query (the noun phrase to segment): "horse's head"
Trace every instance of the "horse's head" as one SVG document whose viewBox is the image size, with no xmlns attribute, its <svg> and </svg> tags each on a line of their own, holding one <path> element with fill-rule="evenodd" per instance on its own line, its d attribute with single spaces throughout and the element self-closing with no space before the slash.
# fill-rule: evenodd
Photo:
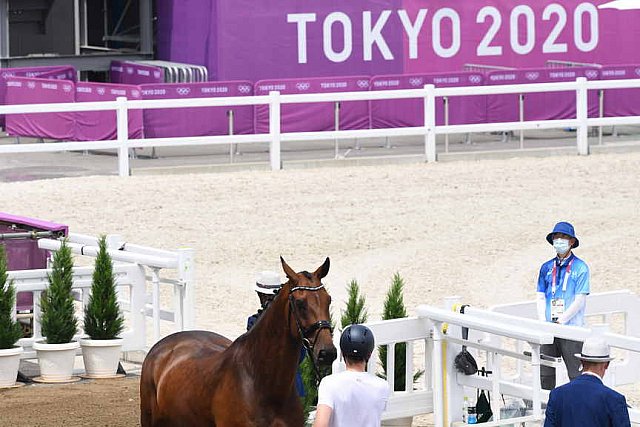
<svg viewBox="0 0 640 427">
<path fill-rule="evenodd" d="M 330 263 L 329 257 L 313 274 L 306 271 L 297 273 L 281 258 L 281 262 L 285 273 L 289 280 L 288 295 L 291 315 L 295 320 L 297 331 L 302 337 L 303 342 L 307 348 L 313 352 L 313 358 L 321 365 L 328 366 L 337 358 L 337 351 L 333 343 L 329 309 L 331 298 L 320 280 L 328 274 Z"/>
</svg>

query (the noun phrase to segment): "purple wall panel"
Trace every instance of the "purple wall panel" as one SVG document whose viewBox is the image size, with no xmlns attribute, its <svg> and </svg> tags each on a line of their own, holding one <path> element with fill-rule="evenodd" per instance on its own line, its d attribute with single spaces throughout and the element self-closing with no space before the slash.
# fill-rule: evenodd
<svg viewBox="0 0 640 427">
<path fill-rule="evenodd" d="M 421 74 L 407 75 L 376 76 L 372 78 L 371 83 L 372 90 L 390 90 L 422 88 L 426 84 L 433 84 L 437 87 L 478 86 L 483 84 L 483 74 L 475 72 L 460 72 L 456 73 Z M 370 101 L 372 128 L 405 127 L 424 126 L 424 99 L 404 99 L 396 100 Z M 486 96 L 465 96 L 463 97 L 453 97 L 449 99 L 449 124 L 464 124 L 483 123 L 486 118 Z M 444 103 L 442 98 L 437 98 L 436 103 L 436 123 L 442 126 L 445 122 Z"/>
<path fill-rule="evenodd" d="M 604 117 L 623 116 L 631 116 L 640 115 L 640 89 L 608 89 L 604 91 Z M 626 79 L 640 79 L 640 65 L 622 65 L 620 66 L 609 66 L 601 68 L 601 80 Z"/>
<path fill-rule="evenodd" d="M 222 80 L 256 80 L 323 76 L 419 74 L 460 70 L 467 63 L 510 66 L 516 68 L 543 68 L 547 60 L 564 60 L 605 64 L 640 63 L 640 51 L 633 42 L 640 33 L 640 10 L 598 9 L 606 1 L 582 0 L 539 1 L 535 0 L 472 0 L 452 2 L 445 0 L 361 0 L 350 1 L 251 0 L 165 0 L 157 2 L 158 52 L 160 59 L 206 65 L 212 78 Z"/>
<path fill-rule="evenodd" d="M 538 83 L 575 81 L 579 77 L 585 77 L 592 80 L 598 80 L 600 71 L 596 68 L 577 67 L 575 68 L 554 68 L 524 69 L 504 71 L 494 71 L 486 74 L 486 84 L 495 85 Z M 524 121 L 575 118 L 576 114 L 576 91 L 564 91 L 562 92 L 554 92 L 525 94 L 524 103 Z M 518 94 L 513 94 L 487 95 L 487 113 L 488 123 L 519 121 Z M 590 91 L 588 98 L 588 113 L 590 117 L 597 117 L 598 111 L 598 100 L 596 91 Z"/>
<path fill-rule="evenodd" d="M 149 109 L 144 111 L 144 125 L 146 137 L 151 138 L 186 136 L 225 135 L 229 134 L 229 120 L 227 112 L 232 109 L 234 113 L 234 134 L 248 134 L 253 133 L 253 108 L 249 106 L 230 106 L 222 107 L 183 108 L 175 109 Z M 251 96 L 253 91 L 252 83 L 244 81 L 233 81 L 229 82 L 209 82 L 197 83 L 141 85 L 142 99 L 168 99 L 191 98 L 220 97 Z"/>
<path fill-rule="evenodd" d="M 76 81 L 76 70 L 71 66 L 52 66 L 48 67 L 32 67 L 10 68 L 2 69 L 0 73 L 0 105 L 6 105 L 6 83 L 9 78 L 14 77 L 33 77 L 51 79 L 58 79 Z M 5 127 L 5 116 L 0 114 L 0 127 Z"/>
<path fill-rule="evenodd" d="M 117 134 L 116 111 L 95 111 L 93 112 L 79 112 L 75 113 L 76 120 L 75 139 L 79 141 L 87 141 L 110 140 L 116 139 Z M 125 97 L 130 100 L 141 100 L 141 90 L 139 86 L 130 85 L 78 82 L 76 86 L 76 102 L 107 101 L 111 101 L 119 97 Z M 129 139 L 143 138 L 143 115 L 142 110 L 128 110 Z"/>
<path fill-rule="evenodd" d="M 352 76 L 348 77 L 334 77 L 301 79 L 267 80 L 260 81 L 255 84 L 255 95 L 266 95 L 271 91 L 276 90 L 283 94 L 342 92 L 365 91 L 369 90 L 370 81 L 368 76 Z M 319 103 L 291 104 L 281 106 L 281 132 L 319 131 L 335 130 L 335 104 L 331 102 Z M 341 130 L 360 129 L 369 129 L 369 110 L 367 101 L 351 101 L 341 103 L 339 124 Z M 255 107 L 256 133 L 269 133 L 269 105 L 259 105 Z"/>
<path fill-rule="evenodd" d="M 60 140 L 72 140 L 74 136 L 75 124 L 75 114 L 71 112 L 59 113 L 11 114 L 6 117 L 6 130 L 9 135 L 49 138 Z M 7 81 L 7 104 L 72 103 L 75 99 L 75 86 L 73 82 L 62 80 L 56 81 L 44 79 L 14 77 Z"/>
</svg>

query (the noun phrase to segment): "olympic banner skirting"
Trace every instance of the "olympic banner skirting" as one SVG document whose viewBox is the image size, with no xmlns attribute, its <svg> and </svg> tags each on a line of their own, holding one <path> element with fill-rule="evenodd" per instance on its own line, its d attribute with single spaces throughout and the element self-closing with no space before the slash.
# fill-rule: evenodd
<svg viewBox="0 0 640 427">
<path fill-rule="evenodd" d="M 225 135 L 229 134 L 230 128 L 229 112 L 233 110 L 233 134 L 246 134 L 253 133 L 253 106 L 229 106 L 222 107 L 181 108 L 165 109 L 150 109 L 144 111 L 144 119 L 145 137 L 152 138 L 186 136 Z M 251 83 L 246 81 L 231 81 L 229 82 L 215 82 L 141 85 L 143 99 L 169 99 L 192 98 L 249 96 L 253 94 L 253 87 Z"/>
</svg>

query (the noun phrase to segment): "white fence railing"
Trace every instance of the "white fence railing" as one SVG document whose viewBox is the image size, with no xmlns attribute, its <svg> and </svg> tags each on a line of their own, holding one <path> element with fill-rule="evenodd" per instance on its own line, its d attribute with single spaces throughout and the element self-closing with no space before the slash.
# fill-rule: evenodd
<svg viewBox="0 0 640 427">
<path fill-rule="evenodd" d="M 124 340 L 123 351 L 145 351 L 163 335 L 161 331 L 161 322 L 167 322 L 172 331 L 193 329 L 195 325 L 194 299 L 195 285 L 195 271 L 193 249 L 180 249 L 176 251 L 168 251 L 126 243 L 118 235 L 107 236 L 108 251 L 113 260 L 115 277 L 118 288 L 119 302 L 126 318 L 125 330 L 121 335 Z M 17 292 L 32 292 L 34 296 L 34 304 L 32 316 L 33 328 L 32 337 L 21 339 L 19 343 L 25 348 L 22 358 L 34 358 L 36 353 L 32 348 L 34 341 L 41 338 L 40 311 L 39 301 L 42 293 L 48 286 L 47 274 L 51 273 L 50 269 L 8 271 L 9 278 L 14 280 Z M 73 289 L 79 296 L 78 313 L 82 314 L 89 297 L 94 266 L 73 268 Z M 98 238 L 74 233 L 69 233 L 68 244 L 74 254 L 95 258 L 98 251 Z M 171 308 L 161 304 L 161 285 L 169 285 L 173 291 Z M 40 248 L 55 251 L 61 247 L 61 240 L 42 239 L 37 242 Z M 147 330 L 147 318 L 151 318 L 153 335 L 148 336 Z M 173 270 L 173 278 L 161 276 L 162 270 Z M 147 292 L 147 282 L 150 282 L 151 292 Z"/>
<path fill-rule="evenodd" d="M 463 314 L 451 310 L 449 300 L 447 309 L 423 305 L 419 307 L 417 317 L 369 323 L 378 344 L 388 345 L 387 362 L 389 372 L 393 372 L 393 344 L 407 341 L 406 364 L 406 391 L 393 392 L 383 418 L 389 419 L 433 413 L 435 426 L 454 426 L 460 424 L 465 390 L 483 389 L 491 392 L 491 403 L 494 414 L 494 421 L 485 425 L 494 426 L 541 422 L 543 416 L 542 403 L 548 400 L 548 391 L 541 389 L 539 373 L 541 365 L 554 364 L 540 359 L 540 345 L 553 342 L 555 336 L 581 340 L 593 334 L 604 334 L 610 345 L 618 351 L 624 351 L 624 356 L 612 363 L 605 378 L 605 383 L 611 386 L 635 383 L 640 379 L 636 361 L 640 354 L 640 340 L 637 317 L 640 312 L 640 298 L 627 290 L 589 295 L 587 316 L 612 321 L 614 314 L 623 314 L 625 334 L 605 332 L 594 325 L 593 329 L 563 326 L 527 319 L 528 309 L 522 310 L 532 304 L 531 312 L 535 314 L 535 301 L 495 307 L 501 312 L 468 307 Z M 482 362 L 491 373 L 491 377 L 467 376 L 455 371 L 454 358 L 465 344 L 476 354 L 479 366 Z M 516 418 L 500 419 L 501 395 L 533 401 L 533 407 L 530 412 Z M 415 359 L 424 360 L 425 374 L 418 383 L 411 385 Z M 633 424 L 640 424 L 640 410 L 631 408 L 630 415 Z M 517 375 L 505 368 L 510 359 L 517 362 Z M 375 353 L 369 364 L 369 371 L 374 372 L 379 362 Z M 470 328 L 469 339 L 462 340 L 461 327 Z M 414 343 L 423 343 L 424 354 L 416 353 Z M 333 369 L 342 370 L 342 365 L 337 361 Z M 392 375 L 387 378 L 391 388 L 394 380 Z"/>
<path fill-rule="evenodd" d="M 219 145 L 262 143 L 269 145 L 270 166 L 274 170 L 281 169 L 281 146 L 283 142 L 336 140 L 343 138 L 355 138 L 417 136 L 424 136 L 424 155 L 427 162 L 437 161 L 436 136 L 463 133 L 563 128 L 568 127 L 576 128 L 576 144 L 578 154 L 589 155 L 588 130 L 590 126 L 614 126 L 640 124 L 640 116 L 588 118 L 588 90 L 640 88 L 640 79 L 596 81 L 588 81 L 582 77 L 573 82 L 440 88 L 428 84 L 421 89 L 311 94 L 298 94 L 282 95 L 278 92 L 272 92 L 267 96 L 150 100 L 131 101 L 121 97 L 115 101 L 60 104 L 45 104 L 0 106 L 0 114 L 115 110 L 117 114 L 117 139 L 108 141 L 59 142 L 52 143 L 0 145 L 0 153 L 23 153 L 102 149 L 118 149 L 118 169 L 120 177 L 129 175 L 129 149 L 174 146 Z M 269 105 L 269 133 L 245 135 L 128 139 L 128 109 L 147 109 L 228 106 L 234 105 Z M 424 126 L 397 128 L 282 133 L 280 115 L 282 104 L 382 100 L 419 98 L 424 100 Z M 538 92 L 574 91 L 576 95 L 576 118 L 558 120 L 450 125 L 436 126 L 435 115 L 436 98 L 476 95 L 537 93 Z"/>
</svg>

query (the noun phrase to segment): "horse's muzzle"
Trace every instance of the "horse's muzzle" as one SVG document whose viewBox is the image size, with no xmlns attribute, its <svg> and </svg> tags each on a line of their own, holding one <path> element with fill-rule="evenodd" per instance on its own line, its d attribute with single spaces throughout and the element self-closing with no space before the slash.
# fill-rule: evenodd
<svg viewBox="0 0 640 427">
<path fill-rule="evenodd" d="M 327 349 L 323 349 L 318 352 L 317 360 L 319 365 L 327 366 L 331 365 L 336 358 L 337 356 L 337 351 L 335 347 Z"/>
</svg>

